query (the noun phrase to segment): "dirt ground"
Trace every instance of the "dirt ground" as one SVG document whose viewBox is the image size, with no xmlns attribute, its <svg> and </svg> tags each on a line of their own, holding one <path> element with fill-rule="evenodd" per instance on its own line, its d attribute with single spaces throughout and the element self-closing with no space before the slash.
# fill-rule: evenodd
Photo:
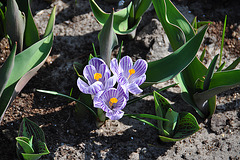
<svg viewBox="0 0 240 160">
<path fill-rule="evenodd" d="M 77 98 L 80 93 L 76 85 L 77 76 L 72 66 L 73 62 L 85 63 L 89 53 L 93 53 L 92 44 L 93 42 L 99 52 L 97 36 L 102 27 L 95 19 L 91 11 L 88 0 L 78 0 L 76 4 L 74 0 L 56 0 L 52 2 L 35 0 L 32 5 L 32 9 L 39 32 L 43 34 L 53 6 L 57 5 L 56 23 L 54 32 L 55 38 L 51 54 L 44 65 L 25 87 L 8 109 L 0 126 L 0 160 L 7 160 L 16 159 L 15 139 L 20 124 L 23 117 L 27 117 L 37 123 L 45 133 L 48 148 L 51 153 L 41 159 L 116 159 L 186 159 L 230 159 L 240 159 L 240 87 L 227 91 L 218 95 L 216 112 L 211 119 L 205 120 L 201 119 L 189 105 L 181 99 L 179 86 L 173 87 L 160 93 L 168 99 L 177 111 L 188 111 L 195 115 L 201 127 L 200 131 L 186 139 L 173 143 L 164 143 L 159 140 L 157 130 L 139 121 L 125 117 L 118 121 L 107 120 L 103 127 L 97 128 L 91 114 L 85 111 L 79 113 L 75 113 L 75 103 L 64 98 L 40 93 L 34 90 L 39 89 L 52 90 L 68 95 L 73 87 L 73 97 Z M 221 37 L 224 17 L 228 14 L 225 44 L 223 52 L 223 61 L 228 65 L 240 56 L 240 11 L 240 2 L 232 0 L 225 1 L 207 0 L 200 1 L 194 0 L 175 0 L 176 7 L 191 21 L 196 15 L 201 20 L 207 20 L 214 21 L 207 31 L 201 50 L 206 47 L 207 51 L 204 63 L 208 65 L 213 57 L 220 52 Z M 161 58 L 171 53 L 169 42 L 152 6 L 145 14 L 137 30 L 136 38 L 132 41 L 123 36 L 119 36 L 119 42 L 124 41 L 123 55 L 130 55 L 134 59 L 141 58 L 151 61 Z M 153 96 L 148 96 L 142 100 L 124 108 L 125 113 L 143 113 L 154 114 L 154 107 Z M 3 39 L 0 44 L 0 65 L 4 62 L 9 53 L 7 40 Z M 145 89 L 143 94 L 148 93 L 175 82 L 171 80 Z M 117 4 L 110 4 L 97 0 L 101 7 L 106 11 L 110 11 L 112 7 L 117 8 Z M 114 56 L 119 48 L 114 49 Z M 157 121 L 150 120 L 154 125 Z"/>
</svg>

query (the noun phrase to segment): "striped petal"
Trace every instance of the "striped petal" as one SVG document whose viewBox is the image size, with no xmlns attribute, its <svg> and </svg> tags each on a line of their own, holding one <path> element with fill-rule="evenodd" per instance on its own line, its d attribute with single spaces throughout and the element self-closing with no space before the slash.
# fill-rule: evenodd
<svg viewBox="0 0 240 160">
<path fill-rule="evenodd" d="M 119 75 L 119 69 L 118 60 L 115 58 L 114 57 L 111 61 L 110 66 L 110 68 L 114 75 Z"/>
<path fill-rule="evenodd" d="M 109 119 L 114 120 L 118 120 L 122 118 L 124 114 L 124 112 L 120 110 L 119 111 L 115 111 L 107 112 L 106 115 Z"/>
<path fill-rule="evenodd" d="M 104 101 L 105 100 L 103 100 L 99 97 L 94 97 L 93 104 L 94 102 L 94 107 L 96 108 L 100 108 L 101 109 L 105 112 L 111 112 L 111 110 L 106 104 Z"/>
<path fill-rule="evenodd" d="M 88 92 L 87 90 L 88 94 L 95 95 L 100 91 L 102 91 L 104 87 L 102 83 L 103 82 L 97 81 L 95 82 L 87 88 Z"/>
<path fill-rule="evenodd" d="M 87 92 L 87 88 L 90 86 L 82 80 L 83 79 L 78 78 L 77 83 L 77 85 L 80 91 L 86 94 L 90 94 L 88 93 Z"/>
<path fill-rule="evenodd" d="M 94 57 L 93 59 L 92 57 L 91 61 L 90 59 L 88 64 L 90 65 L 93 65 L 96 69 L 98 71 L 101 64 L 105 64 L 105 63 L 102 59 Z"/>
<path fill-rule="evenodd" d="M 132 60 L 129 56 L 125 56 L 120 60 L 120 64 L 119 62 L 120 69 L 122 69 L 123 75 L 128 78 L 129 74 L 129 70 L 132 69 L 133 64 Z"/>
<path fill-rule="evenodd" d="M 95 82 L 97 81 L 94 79 L 94 74 L 97 72 L 94 66 L 92 65 L 86 65 L 83 71 L 83 73 L 84 77 L 88 80 L 88 84 L 90 85 L 94 83 Z"/>
<path fill-rule="evenodd" d="M 111 88 L 116 84 L 116 80 L 117 80 L 116 76 L 112 76 L 114 77 L 110 77 L 109 79 L 105 81 L 105 89 L 104 87 L 105 90 Z"/>
<path fill-rule="evenodd" d="M 133 94 L 138 94 L 142 92 L 143 90 L 140 88 L 139 87 L 136 83 L 132 83 L 128 85 L 128 91 Z"/>
<path fill-rule="evenodd" d="M 111 74 L 110 70 L 109 70 L 107 65 L 105 64 L 101 64 L 99 68 L 99 70 L 97 70 L 97 72 L 102 74 L 102 78 L 99 79 L 99 81 L 100 81 L 104 84 L 106 80 L 108 80 L 111 75 Z"/>
<path fill-rule="evenodd" d="M 134 84 L 135 82 L 139 87 L 146 79 L 146 75 L 145 74 L 141 76 L 136 79 L 135 80 Z"/>
<path fill-rule="evenodd" d="M 133 68 L 135 71 L 136 72 L 132 75 L 131 76 L 129 79 L 129 82 L 133 82 L 135 79 L 140 77 L 144 74 L 146 73 L 147 67 L 148 65 L 146 61 L 142 59 L 140 59 L 136 61 L 133 67 Z"/>
</svg>

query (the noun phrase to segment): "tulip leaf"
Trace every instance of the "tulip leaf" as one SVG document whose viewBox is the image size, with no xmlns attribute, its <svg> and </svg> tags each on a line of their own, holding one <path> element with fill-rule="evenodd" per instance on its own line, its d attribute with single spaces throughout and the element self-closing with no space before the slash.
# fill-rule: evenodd
<svg viewBox="0 0 240 160">
<path fill-rule="evenodd" d="M 167 142 L 173 142 L 181 140 L 188 137 L 189 136 L 193 134 L 199 130 L 200 128 L 196 119 L 191 113 L 183 112 L 184 113 L 179 113 L 179 119 L 180 119 L 177 124 L 176 131 L 175 129 L 175 133 L 172 138 L 166 137 L 161 135 L 159 136 L 162 141 Z"/>
<path fill-rule="evenodd" d="M 178 119 L 179 113 L 174 111 L 170 108 L 169 108 L 166 113 L 165 116 L 165 118 L 169 120 L 169 121 L 163 123 L 164 127 L 164 129 L 168 132 L 170 137 L 173 136 L 174 132 Z"/>
<path fill-rule="evenodd" d="M 135 11 L 135 18 L 134 16 L 135 20 L 136 20 L 143 16 L 143 15 L 147 10 L 151 6 L 152 2 L 151 0 L 141 0 L 139 4 L 137 5 L 137 9 Z"/>
<path fill-rule="evenodd" d="M 21 143 L 17 143 L 17 151 L 18 157 L 21 157 L 21 154 L 25 160 L 26 159 L 34 160 L 38 159 L 43 155 L 49 154 L 49 150 L 47 148 L 45 141 L 45 136 L 43 130 L 35 123 L 27 118 L 23 118 L 23 120 L 20 125 L 19 132 L 19 137 L 25 137 L 29 139 L 29 145 L 30 147 L 32 142 L 32 151 L 29 151 L 29 149 L 26 145 L 22 146 L 24 145 L 20 142 Z"/>
<path fill-rule="evenodd" d="M 160 117 L 164 117 L 166 118 L 165 116 L 169 108 L 172 109 L 172 107 L 168 101 L 160 94 L 157 92 L 155 91 L 153 92 L 155 104 L 155 109 L 156 115 Z M 163 125 L 163 122 L 161 121 L 157 121 L 160 135 L 168 136 L 169 134 L 165 129 Z"/>
<path fill-rule="evenodd" d="M 146 81 L 143 85 L 143 87 L 144 87 L 157 83 L 166 81 L 174 77 L 180 72 L 194 59 L 197 52 L 199 48 L 205 33 L 207 29 L 207 25 L 203 30 L 202 30 L 186 43 L 181 47 L 173 53 L 168 56 L 156 61 L 150 62 L 148 64 L 148 69 L 146 73 L 147 77 Z"/>
<path fill-rule="evenodd" d="M 98 36 L 100 49 L 100 55 L 101 57 L 105 62 L 108 66 L 110 66 L 111 56 L 112 51 L 115 46 L 118 45 L 118 40 L 116 35 L 113 30 L 113 18 L 114 10 L 110 15 L 108 19 L 104 25 Z"/>
<path fill-rule="evenodd" d="M 127 7 L 116 12 L 114 14 L 113 28 L 115 33 L 118 34 L 122 35 L 129 34 L 135 30 L 140 22 L 141 18 L 141 17 L 136 20 L 135 19 L 135 23 L 130 29 L 129 26 L 128 22 L 130 11 L 132 6 L 132 2 L 130 2 L 128 6 L 129 7 Z M 105 24 L 107 20 L 110 15 L 110 14 L 105 12 L 98 6 L 94 0 L 89 0 L 90 4 L 91 7 L 94 15 L 98 22 L 102 25 L 104 25 Z"/>
<path fill-rule="evenodd" d="M 53 36 L 52 29 L 51 29 L 49 35 L 31 46 L 17 55 L 15 57 L 13 70 L 12 71 L 8 81 L 0 99 L 0 109 L 1 121 L 2 119 L 4 114 L 6 110 L 11 103 L 19 92 L 20 92 L 27 83 L 37 72 L 44 63 L 50 53 L 53 42 Z M 53 9 L 53 11 L 50 17 L 49 21 L 55 21 L 55 9 Z M 53 27 L 54 22 L 51 22 L 49 23 L 47 28 L 54 28 Z M 49 25 L 50 23 L 51 25 L 50 27 Z"/>
<path fill-rule="evenodd" d="M 16 43 L 13 47 L 13 48 L 9 56 L 3 65 L 1 66 L 0 71 L 0 97 L 1 97 L 3 91 L 11 74 L 12 70 L 14 66 L 14 62 L 16 50 Z"/>
<path fill-rule="evenodd" d="M 203 85 L 203 89 L 204 91 L 208 89 L 211 81 L 212 75 L 213 77 L 214 70 L 216 66 L 217 60 L 219 55 L 216 55 L 213 60 L 212 60 L 210 65 L 207 71 L 205 80 Z"/>
<path fill-rule="evenodd" d="M 30 154 L 34 153 L 34 149 L 32 147 L 32 143 L 33 135 L 30 139 L 27 137 L 16 137 L 16 139 L 19 144 L 23 149 L 25 153 L 29 153 Z"/>
<path fill-rule="evenodd" d="M 17 51 L 18 53 L 22 51 L 23 47 L 23 43 L 25 27 L 25 21 L 26 23 L 25 15 L 21 13 L 17 4 L 15 0 L 8 0 L 7 3 L 7 10 L 5 18 L 6 18 L 6 32 L 9 36 L 12 42 L 13 43 L 17 42 Z"/>
</svg>

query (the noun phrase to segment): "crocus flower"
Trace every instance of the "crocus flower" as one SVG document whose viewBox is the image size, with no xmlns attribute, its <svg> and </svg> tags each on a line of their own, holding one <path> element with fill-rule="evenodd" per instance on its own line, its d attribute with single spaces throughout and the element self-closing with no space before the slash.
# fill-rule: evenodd
<svg viewBox="0 0 240 160">
<path fill-rule="evenodd" d="M 142 59 L 138 59 L 133 65 L 132 59 L 128 56 L 124 56 L 120 61 L 118 66 L 118 62 L 116 58 L 112 59 L 111 61 L 110 68 L 114 75 L 116 75 L 118 79 L 118 83 L 126 88 L 126 91 L 124 92 L 128 91 L 133 94 L 138 94 L 142 92 L 142 90 L 139 86 L 146 80 L 146 75 L 145 73 L 147 69 L 147 63 L 146 61 Z"/>
<path fill-rule="evenodd" d="M 105 113 L 106 111 L 106 117 L 110 118 L 112 120 L 118 120 L 123 117 L 124 112 L 121 110 L 126 106 L 127 100 L 123 89 L 119 84 L 116 90 L 116 88 L 111 88 L 104 91 L 101 95 L 102 96 L 95 96 L 94 99 L 94 107 L 102 109 Z"/>
<path fill-rule="evenodd" d="M 95 95 L 100 93 L 109 88 L 111 88 L 115 85 L 116 81 L 116 80 L 115 76 L 111 77 L 111 73 L 108 67 L 102 59 L 98 58 L 92 58 L 89 62 L 89 64 L 85 66 L 84 70 L 83 71 L 83 75 L 87 81 L 87 83 L 85 82 L 80 78 L 78 78 L 77 83 L 77 85 L 81 92 L 88 94 Z"/>
</svg>

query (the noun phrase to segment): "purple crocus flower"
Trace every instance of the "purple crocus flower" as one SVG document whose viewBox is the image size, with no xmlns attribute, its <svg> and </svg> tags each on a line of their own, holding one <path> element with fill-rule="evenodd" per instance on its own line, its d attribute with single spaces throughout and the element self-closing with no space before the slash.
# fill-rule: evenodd
<svg viewBox="0 0 240 160">
<path fill-rule="evenodd" d="M 83 69 L 83 74 L 87 81 L 87 83 L 85 82 L 80 78 L 78 78 L 77 83 L 77 85 L 81 92 L 88 94 L 94 95 L 102 93 L 100 92 L 114 86 L 116 82 L 116 78 L 115 76 L 111 77 L 111 73 L 108 67 L 102 59 L 98 58 L 92 58 L 89 62 L 89 64 L 85 66 L 84 71 Z"/>
<path fill-rule="evenodd" d="M 128 56 L 124 56 L 120 61 L 118 66 L 118 62 L 116 58 L 112 59 L 111 61 L 110 68 L 114 75 L 116 75 L 118 79 L 118 83 L 121 85 L 123 85 L 126 89 L 125 94 L 127 90 L 128 91 L 133 94 L 138 94 L 142 92 L 142 90 L 139 86 L 146 80 L 146 75 L 145 73 L 147 69 L 147 65 L 148 66 L 146 61 L 142 59 L 138 59 L 133 65 L 132 59 Z"/>
<path fill-rule="evenodd" d="M 124 112 L 121 110 L 126 106 L 127 100 L 123 89 L 119 84 L 116 90 L 116 88 L 111 88 L 104 91 L 101 95 L 102 96 L 95 96 L 94 99 L 94 107 L 102 109 L 105 113 L 106 111 L 106 117 L 110 118 L 112 120 L 118 120 L 123 117 Z"/>
</svg>

